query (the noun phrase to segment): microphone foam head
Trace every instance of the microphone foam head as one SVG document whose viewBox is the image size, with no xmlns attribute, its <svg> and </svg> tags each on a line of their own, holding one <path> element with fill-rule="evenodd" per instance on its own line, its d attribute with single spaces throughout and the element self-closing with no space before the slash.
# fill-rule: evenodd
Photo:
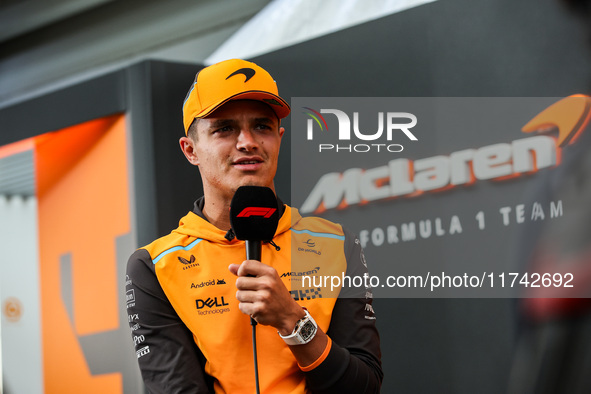
<svg viewBox="0 0 591 394">
<path fill-rule="evenodd" d="M 279 220 L 279 214 L 277 198 L 274 193 L 270 188 L 257 186 L 241 186 L 237 190 L 231 202 L 230 215 L 231 225 L 237 239 L 241 240 L 262 241 L 270 241 L 275 234 Z"/>
</svg>

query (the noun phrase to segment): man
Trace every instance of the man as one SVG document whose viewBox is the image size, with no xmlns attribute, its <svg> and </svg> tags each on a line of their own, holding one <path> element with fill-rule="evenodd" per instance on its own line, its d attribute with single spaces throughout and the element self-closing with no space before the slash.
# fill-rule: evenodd
<svg viewBox="0 0 591 394">
<path fill-rule="evenodd" d="M 262 262 L 244 259 L 244 242 L 236 239 L 231 230 L 229 208 L 233 196 L 239 185 L 264 186 L 273 190 L 280 144 L 285 131 L 279 121 L 290 113 L 289 105 L 279 96 L 275 82 L 266 71 L 254 63 L 233 59 L 205 68 L 198 73 L 182 108 L 186 135 L 180 139 L 180 147 L 190 163 L 199 167 L 205 196 L 195 203 L 194 210 L 181 219 L 179 227 L 171 233 L 136 251 L 128 262 L 127 293 L 132 293 L 135 300 L 128 313 L 139 364 L 146 387 L 152 393 L 207 392 L 254 392 L 255 384 L 251 337 L 250 316 L 259 323 L 257 333 L 260 388 L 262 393 L 331 392 L 379 392 L 382 378 L 379 343 L 369 291 L 365 287 L 357 298 L 344 298 L 347 288 L 330 293 L 327 289 L 303 285 L 295 272 L 362 276 L 366 271 L 359 242 L 338 225 L 318 218 L 302 218 L 295 209 L 278 202 L 281 217 L 273 241 L 262 246 Z M 303 242 L 312 247 L 294 253 Z"/>
</svg>

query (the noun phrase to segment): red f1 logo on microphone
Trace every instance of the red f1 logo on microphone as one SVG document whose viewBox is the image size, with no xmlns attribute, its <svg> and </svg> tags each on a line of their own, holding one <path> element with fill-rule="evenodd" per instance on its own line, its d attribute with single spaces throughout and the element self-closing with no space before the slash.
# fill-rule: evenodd
<svg viewBox="0 0 591 394">
<path fill-rule="evenodd" d="M 261 216 L 265 218 L 269 218 L 276 210 L 276 208 L 256 207 L 246 207 L 236 217 L 240 217 Z"/>
</svg>

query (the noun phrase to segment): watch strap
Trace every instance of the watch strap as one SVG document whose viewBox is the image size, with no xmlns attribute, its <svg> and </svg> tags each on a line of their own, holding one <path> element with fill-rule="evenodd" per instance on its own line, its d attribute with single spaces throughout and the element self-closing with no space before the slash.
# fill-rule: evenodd
<svg viewBox="0 0 591 394">
<path fill-rule="evenodd" d="M 295 327 L 291 334 L 284 336 L 278 333 L 280 337 L 284 340 L 286 344 L 291 345 L 300 345 L 305 344 L 311 341 L 314 337 L 317 331 L 317 325 L 316 323 L 306 308 L 303 308 L 306 315 L 296 323 Z M 305 325 L 311 323 L 313 326 L 313 333 L 307 338 L 303 338 L 301 331 Z"/>
</svg>

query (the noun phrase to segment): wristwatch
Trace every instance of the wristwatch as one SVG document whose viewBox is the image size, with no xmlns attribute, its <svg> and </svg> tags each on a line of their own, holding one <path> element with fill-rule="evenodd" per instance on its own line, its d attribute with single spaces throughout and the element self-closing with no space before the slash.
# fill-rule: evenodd
<svg viewBox="0 0 591 394">
<path fill-rule="evenodd" d="M 290 335 L 282 336 L 279 332 L 279 336 L 284 340 L 287 345 L 298 345 L 305 344 L 311 341 L 314 337 L 317 331 L 317 324 L 311 316 L 306 308 L 303 308 L 306 316 L 301 319 L 297 321 L 294 329 Z"/>
</svg>

